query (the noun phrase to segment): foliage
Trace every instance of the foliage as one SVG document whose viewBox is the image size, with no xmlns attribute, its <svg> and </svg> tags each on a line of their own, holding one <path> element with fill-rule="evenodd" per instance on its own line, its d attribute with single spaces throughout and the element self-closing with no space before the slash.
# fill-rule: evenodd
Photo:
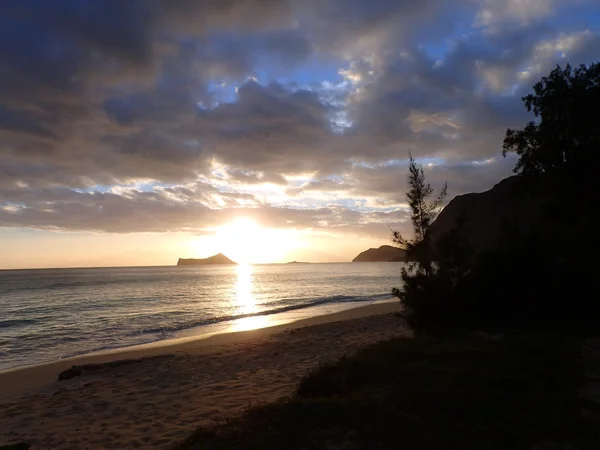
<svg viewBox="0 0 600 450">
<path fill-rule="evenodd" d="M 600 167 L 600 132 L 596 111 L 600 102 L 600 62 L 573 68 L 569 65 L 564 68 L 557 67 L 547 76 L 534 85 L 534 92 L 523 98 L 527 110 L 532 111 L 537 122 L 531 122 L 522 130 L 507 130 L 502 153 L 514 152 L 520 157 L 514 170 L 526 180 L 547 190 L 550 199 L 545 206 L 545 216 L 529 239 L 537 243 L 537 258 L 527 270 L 531 283 L 538 282 L 541 290 L 547 294 L 549 306 L 560 311 L 564 319 L 580 323 L 599 316 L 600 305 L 594 296 L 583 292 L 594 292 L 598 287 L 597 277 L 592 271 L 590 260 L 597 257 L 593 249 L 600 247 L 598 229 L 600 222 L 596 209 L 600 186 L 597 182 L 597 172 Z M 521 249 L 515 249 L 514 254 L 518 257 L 529 257 Z M 566 306 L 565 299 L 570 299 Z"/>
<path fill-rule="evenodd" d="M 597 277 L 591 273 L 590 252 L 599 247 L 597 199 L 600 194 L 594 175 L 599 168 L 600 130 L 591 112 L 600 100 L 600 63 L 573 69 L 568 65 L 562 70 L 559 66 L 534 86 L 534 92 L 523 98 L 526 107 L 538 121 L 529 122 L 523 130 L 508 130 L 504 142 L 503 153 L 514 152 L 520 156 L 514 171 L 522 177 L 516 195 L 544 194 L 547 198 L 542 219 L 529 230 L 521 230 L 518 221 L 506 224 L 495 248 L 475 253 L 469 247 L 460 222 L 445 238 L 437 239 L 433 249 L 427 233 L 430 222 L 420 222 L 419 214 L 412 215 L 416 238 L 407 245 L 426 249 L 417 260 L 418 269 L 402 271 L 403 287 L 393 291 L 404 306 L 403 316 L 416 333 L 440 334 L 459 333 L 485 329 L 544 329 L 560 327 L 587 333 L 592 330 L 596 319 L 600 314 L 600 302 L 586 292 L 595 292 L 598 288 Z M 409 178 L 418 178 L 414 184 L 418 188 L 407 193 L 409 200 L 417 198 L 412 204 L 419 205 L 419 193 L 429 193 L 421 187 L 427 186 L 422 169 L 418 171 L 411 167 Z"/>
<path fill-rule="evenodd" d="M 460 237 L 461 228 L 441 240 L 441 244 L 434 249 L 431 244 L 429 229 L 436 217 L 447 194 L 447 183 L 433 201 L 434 190 L 427 181 L 422 167 L 417 166 L 415 159 L 410 155 L 408 182 L 410 188 L 406 195 L 411 212 L 414 236 L 410 241 L 397 231 L 393 232 L 394 242 L 406 250 L 410 262 L 407 268 L 401 268 L 402 288 L 393 288 L 393 294 L 399 298 L 403 306 L 401 315 L 415 332 L 433 332 L 432 324 L 440 325 L 446 321 L 452 312 L 447 298 L 458 278 L 471 269 L 468 263 L 470 252 L 465 240 Z"/>
<path fill-rule="evenodd" d="M 568 65 L 563 69 L 558 66 L 548 75 L 534 85 L 534 92 L 522 98 L 528 111 L 532 111 L 537 121 L 530 121 L 523 130 L 507 130 L 503 145 L 503 156 L 512 151 L 520 157 L 513 171 L 527 175 L 538 175 L 556 173 L 575 172 L 580 173 L 591 168 L 597 168 L 600 155 L 600 129 L 597 125 L 596 111 L 600 102 L 600 63 L 593 63 L 588 66 L 582 65 L 575 69 Z"/>
<path fill-rule="evenodd" d="M 409 325 L 415 330 L 419 330 L 422 326 L 423 315 L 433 314 L 441 312 L 438 304 L 429 304 L 426 300 L 433 299 L 426 294 L 436 288 L 443 288 L 443 283 L 435 283 L 434 287 L 430 282 L 435 276 L 438 268 L 433 262 L 433 258 L 428 231 L 431 224 L 434 220 L 447 194 L 447 184 L 443 187 L 438 196 L 431 200 L 434 195 L 434 190 L 427 181 L 422 167 L 418 166 L 411 153 L 410 157 L 408 181 L 409 189 L 406 195 L 411 212 L 411 219 L 413 226 L 414 238 L 409 240 L 396 231 L 393 232 L 394 242 L 406 250 L 409 263 L 408 268 L 401 268 L 401 276 L 403 283 L 403 289 L 393 288 L 393 294 L 399 298 L 404 308 L 402 315 Z"/>
<path fill-rule="evenodd" d="M 411 216 L 415 237 L 413 241 L 415 243 L 423 242 L 426 238 L 426 233 L 430 225 L 437 215 L 439 208 L 443 202 L 447 194 L 447 185 L 445 185 L 436 199 L 429 203 L 429 198 L 434 194 L 434 190 L 426 180 L 422 166 L 418 167 L 415 160 L 410 153 L 408 182 L 410 188 L 406 195 L 411 212 Z M 403 239 L 398 235 L 398 242 L 407 245 L 411 243 Z"/>
<path fill-rule="evenodd" d="M 557 247 L 563 254 L 563 259 L 580 259 L 584 256 L 580 250 L 599 245 L 597 229 L 600 225 L 596 211 L 597 198 L 600 194 L 600 186 L 596 181 L 597 172 L 600 167 L 600 128 L 597 124 L 596 111 L 600 101 L 600 63 L 593 63 L 587 66 L 582 65 L 575 69 L 568 65 L 563 69 L 558 66 L 547 76 L 534 85 L 534 92 L 523 98 L 526 109 L 532 111 L 537 121 L 530 121 L 523 130 L 507 130 L 503 146 L 503 155 L 513 151 L 520 157 L 513 171 L 537 183 L 544 183 L 552 193 L 553 200 L 546 205 L 547 213 L 541 232 L 549 236 L 547 245 L 553 245 L 551 236 L 561 235 L 567 238 Z"/>
<path fill-rule="evenodd" d="M 184 444 L 184 449 L 291 449 L 380 449 L 403 448 L 411 450 L 434 449 L 488 450 L 545 448 L 544 444 L 554 443 L 557 448 L 598 448 L 598 423 L 582 417 L 581 410 L 596 411 L 578 398 L 576 390 L 582 370 L 579 358 L 579 341 L 549 338 L 522 337 L 496 340 L 479 338 L 457 339 L 396 339 L 376 344 L 353 355 L 315 369 L 300 381 L 296 394 L 277 403 L 250 408 L 246 413 L 215 428 L 198 430 Z"/>
<path fill-rule="evenodd" d="M 434 194 L 434 190 L 426 180 L 422 166 L 418 167 L 415 160 L 410 153 L 408 183 L 410 188 L 406 195 L 411 212 L 411 219 L 413 226 L 414 236 L 412 240 L 406 239 L 397 231 L 393 232 L 394 242 L 407 251 L 408 260 L 413 261 L 409 269 L 411 271 L 416 270 L 420 272 L 430 273 L 433 269 L 429 241 L 428 230 L 431 224 L 435 219 L 443 202 L 447 195 L 447 183 L 435 199 L 429 200 Z"/>
</svg>

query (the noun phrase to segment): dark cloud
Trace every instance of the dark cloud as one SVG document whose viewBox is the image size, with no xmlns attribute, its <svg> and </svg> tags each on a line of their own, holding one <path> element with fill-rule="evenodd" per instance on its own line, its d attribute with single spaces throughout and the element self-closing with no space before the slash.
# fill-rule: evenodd
<svg viewBox="0 0 600 450">
<path fill-rule="evenodd" d="M 290 91 L 275 82 L 266 87 L 251 81 L 239 87 L 238 98 L 235 103 L 224 103 L 213 109 L 199 110 L 197 119 L 188 130 L 200 139 L 204 140 L 216 159 L 224 163 L 255 170 L 278 170 L 286 173 L 286 166 L 291 171 L 317 169 L 318 161 L 311 161 L 311 156 L 323 150 L 318 148 L 319 144 L 331 134 L 329 123 L 327 117 L 330 107 L 322 103 L 316 93 L 308 91 Z M 299 164 L 299 158 L 305 162 Z"/>
<path fill-rule="evenodd" d="M 22 133 L 26 135 L 31 135 L 43 138 L 55 138 L 54 134 L 50 130 L 43 127 L 40 123 L 43 119 L 43 115 L 11 109 L 0 105 L 0 128 L 17 134 Z"/>
<path fill-rule="evenodd" d="M 216 39 L 211 43 L 207 35 L 216 30 L 260 30 L 269 23 L 280 25 L 291 12 L 287 2 L 276 0 L 195 1 L 181 0 L 57 0 L 50 2 L 43 0 L 5 0 L 0 5 L 0 50 L 3 56 L 1 76 L 2 85 L 12 81 L 12 88 L 21 87 L 20 95 L 27 89 L 35 89 L 38 94 L 52 90 L 69 91 L 80 90 L 91 75 L 100 72 L 109 75 L 142 64 L 148 66 L 153 58 L 158 57 L 161 43 L 176 43 L 182 35 L 202 37 L 202 47 L 217 57 L 235 64 L 249 47 L 240 44 L 249 42 L 237 37 L 238 42 Z M 289 52 L 306 54 L 309 50 L 305 41 L 276 33 L 270 37 L 263 37 L 265 48 L 285 57 Z"/>
</svg>

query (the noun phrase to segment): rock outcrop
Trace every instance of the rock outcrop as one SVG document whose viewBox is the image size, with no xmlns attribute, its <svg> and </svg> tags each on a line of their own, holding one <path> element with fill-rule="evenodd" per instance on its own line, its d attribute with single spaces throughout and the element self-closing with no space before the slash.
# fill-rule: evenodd
<svg viewBox="0 0 600 450">
<path fill-rule="evenodd" d="M 238 264 L 221 253 L 207 258 L 201 259 L 195 259 L 191 258 L 189 259 L 185 259 L 179 258 L 177 264 L 178 266 L 185 265 L 210 265 L 227 264 L 231 265 L 233 264 Z"/>
<path fill-rule="evenodd" d="M 406 261 L 406 254 L 405 250 L 388 245 L 384 245 L 378 248 L 371 248 L 361 253 L 354 258 L 352 262 L 387 262 L 398 261 L 402 262 Z"/>
</svg>

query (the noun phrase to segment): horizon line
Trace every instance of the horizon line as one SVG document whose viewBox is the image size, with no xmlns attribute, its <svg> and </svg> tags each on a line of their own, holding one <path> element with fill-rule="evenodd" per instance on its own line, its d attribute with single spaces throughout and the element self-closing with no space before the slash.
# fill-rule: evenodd
<svg viewBox="0 0 600 450">
<path fill-rule="evenodd" d="M 53 267 L 41 267 L 19 268 L 0 268 L 0 272 L 11 271 L 42 270 L 58 270 L 81 269 L 105 269 L 128 268 L 175 267 L 208 267 L 218 265 L 228 266 L 228 264 L 215 264 L 200 266 L 179 266 L 176 264 L 172 264 L 168 265 L 132 265 L 110 266 L 75 266 Z M 315 262 L 307 261 L 291 261 L 287 262 L 257 263 L 237 263 L 237 265 L 275 265 L 279 264 L 284 265 L 296 262 L 298 263 L 319 264 L 331 264 L 350 263 L 353 261 L 319 261 Z"/>
</svg>

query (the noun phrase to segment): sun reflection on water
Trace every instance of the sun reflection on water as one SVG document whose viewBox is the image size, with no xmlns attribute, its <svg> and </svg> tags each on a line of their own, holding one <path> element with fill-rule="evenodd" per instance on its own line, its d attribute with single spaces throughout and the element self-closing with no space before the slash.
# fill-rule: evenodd
<svg viewBox="0 0 600 450">
<path fill-rule="evenodd" d="M 252 314 L 257 312 L 256 303 L 253 294 L 253 270 L 252 265 L 237 265 L 237 278 L 235 286 L 236 315 L 243 314 Z"/>
<path fill-rule="evenodd" d="M 235 308 L 234 315 L 240 315 L 255 314 L 259 312 L 253 293 L 253 269 L 252 265 L 242 264 L 237 266 L 237 278 L 235 286 Z M 250 316 L 235 320 L 232 324 L 231 331 L 244 331 L 267 327 L 271 324 L 268 316 Z"/>
</svg>

